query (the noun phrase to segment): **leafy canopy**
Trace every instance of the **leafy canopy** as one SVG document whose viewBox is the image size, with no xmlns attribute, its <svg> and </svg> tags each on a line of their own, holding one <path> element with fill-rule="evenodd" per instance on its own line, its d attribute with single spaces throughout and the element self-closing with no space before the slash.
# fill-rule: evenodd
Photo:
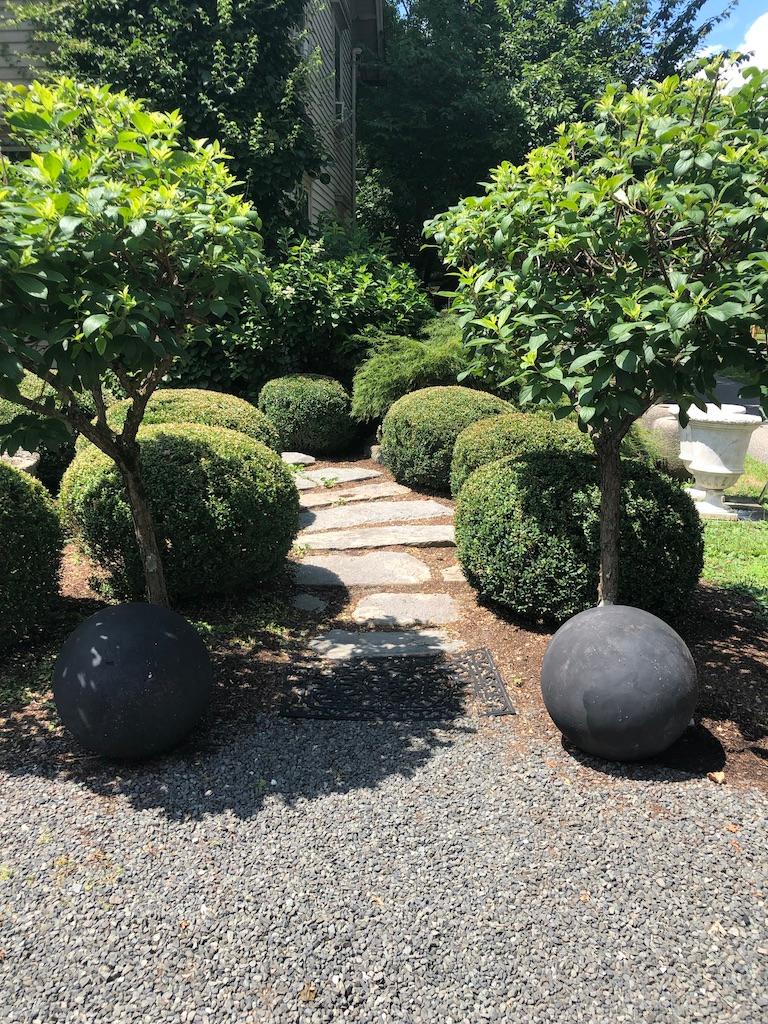
<svg viewBox="0 0 768 1024">
<path fill-rule="evenodd" d="M 677 72 L 699 50 L 705 37 L 723 16 L 701 17 L 706 0 L 536 0 L 523 4 L 506 0 L 388 0 L 385 86 L 361 84 L 359 129 L 365 169 L 358 202 L 361 215 L 372 231 L 390 234 L 411 258 L 420 251 L 423 222 L 471 192 L 500 160 L 520 161 L 531 148 L 548 140 L 557 124 L 580 119 L 595 96 L 614 80 L 632 87 Z"/>
<path fill-rule="evenodd" d="M 286 212 L 296 212 L 290 196 L 304 172 L 319 173 L 322 156 L 304 104 L 306 77 L 314 59 L 301 56 L 306 0 L 162 0 L 10 0 L 9 8 L 33 24 L 47 69 L 85 81 L 109 84 L 145 98 L 159 110 L 180 109 L 191 137 L 218 140 L 233 157 L 233 173 L 242 181 L 272 234 L 281 224 Z"/>
<path fill-rule="evenodd" d="M 105 450 L 116 437 L 105 426 L 102 385 L 108 372 L 115 373 L 136 407 L 125 436 L 133 440 L 149 395 L 191 338 L 211 320 L 236 316 L 244 295 L 258 287 L 261 246 L 258 218 L 251 205 L 233 193 L 234 181 L 218 143 L 182 142 L 181 115 L 152 112 L 141 103 L 106 87 L 79 84 L 65 78 L 48 85 L 6 86 L 2 94 L 6 119 L 14 135 L 32 152 L 24 163 L 10 163 L 0 156 L 0 394 L 28 410 L 0 430 L 10 449 L 55 436 L 57 423 L 29 413 L 45 413 L 79 430 Z M 41 380 L 39 398 L 19 389 L 25 369 Z M 95 400 L 98 425 L 91 424 Z"/>
<path fill-rule="evenodd" d="M 768 359 L 764 336 L 755 330 L 768 322 L 768 73 L 748 68 L 745 85 L 730 94 L 722 90 L 716 65 L 703 74 L 682 82 L 676 75 L 636 90 L 612 85 L 595 105 L 595 120 L 560 128 L 554 143 L 534 150 L 522 165 L 501 164 L 481 197 L 470 197 L 426 226 L 459 278 L 455 302 L 478 363 L 521 382 L 520 401 L 558 405 L 557 417 L 575 413 L 592 434 L 622 436 L 631 422 L 661 396 L 687 407 L 702 404 L 699 394 L 712 395 L 719 371 L 737 369 L 748 383 L 741 396 L 760 398 L 768 411 Z"/>
</svg>

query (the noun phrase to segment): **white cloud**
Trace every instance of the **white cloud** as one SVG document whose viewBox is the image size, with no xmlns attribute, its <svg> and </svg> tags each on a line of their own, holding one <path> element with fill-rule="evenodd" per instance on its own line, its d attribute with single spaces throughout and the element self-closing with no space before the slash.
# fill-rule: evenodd
<svg viewBox="0 0 768 1024">
<path fill-rule="evenodd" d="M 746 30 L 744 38 L 740 44 L 732 48 L 748 57 L 741 67 L 756 66 L 762 68 L 768 68 L 768 11 L 758 17 Z M 740 71 L 732 65 L 723 67 L 722 78 L 724 88 L 729 91 L 737 88 L 744 84 L 744 79 Z M 713 57 L 727 48 L 721 45 L 713 44 L 703 47 L 699 52 L 700 57 Z"/>
<path fill-rule="evenodd" d="M 747 29 L 743 43 L 739 46 L 740 50 L 751 55 L 751 63 L 761 68 L 768 68 L 768 12 L 758 17 Z"/>
</svg>

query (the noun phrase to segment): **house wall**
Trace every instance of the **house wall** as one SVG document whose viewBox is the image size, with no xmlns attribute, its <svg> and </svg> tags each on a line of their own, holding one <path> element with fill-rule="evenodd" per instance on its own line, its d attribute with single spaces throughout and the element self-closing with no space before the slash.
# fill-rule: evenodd
<svg viewBox="0 0 768 1024">
<path fill-rule="evenodd" d="M 4 28 L 3 24 L 10 16 L 7 0 L 0 0 L 0 81 L 6 81 L 14 83 L 22 83 L 29 79 L 30 75 L 23 57 L 25 53 L 29 52 L 31 36 L 30 31 L 25 27 Z M 0 145 L 6 151 L 11 152 L 16 147 L 10 142 L 2 129 L 2 122 L 0 122 Z"/>
<path fill-rule="evenodd" d="M 327 163 L 324 176 L 328 178 L 327 182 L 305 176 L 304 185 L 308 198 L 309 217 L 313 223 L 321 215 L 332 215 L 343 219 L 352 215 L 354 184 L 353 147 L 354 127 L 353 94 L 353 55 L 350 8 L 346 0 L 310 0 L 307 10 L 307 52 L 314 54 L 316 65 L 311 75 L 307 105 L 308 111 L 324 147 Z M 336 57 L 336 31 L 339 35 L 339 92 L 341 107 L 337 110 Z"/>
</svg>

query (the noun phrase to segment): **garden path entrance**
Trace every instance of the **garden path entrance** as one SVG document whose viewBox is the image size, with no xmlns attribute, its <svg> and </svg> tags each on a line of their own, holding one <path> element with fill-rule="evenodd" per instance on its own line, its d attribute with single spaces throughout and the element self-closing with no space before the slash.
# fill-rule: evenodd
<svg viewBox="0 0 768 1024">
<path fill-rule="evenodd" d="M 289 458 L 298 462 L 297 484 L 301 495 L 300 530 L 291 566 L 296 589 L 294 604 L 317 626 L 308 643 L 308 654 L 320 664 L 298 677 L 284 710 L 290 715 L 312 718 L 412 720 L 453 719 L 465 713 L 500 716 L 513 713 L 513 706 L 489 649 L 475 645 L 463 624 L 459 591 L 467 586 L 456 560 L 452 502 L 415 493 L 391 480 L 374 463 L 329 464 L 307 468 L 307 457 L 292 452 Z"/>
</svg>

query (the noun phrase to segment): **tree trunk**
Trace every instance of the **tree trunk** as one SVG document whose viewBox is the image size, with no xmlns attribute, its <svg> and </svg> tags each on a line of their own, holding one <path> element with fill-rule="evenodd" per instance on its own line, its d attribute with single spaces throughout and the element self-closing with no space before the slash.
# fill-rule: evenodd
<svg viewBox="0 0 768 1024">
<path fill-rule="evenodd" d="M 614 435 L 608 435 L 596 442 L 600 471 L 601 507 L 600 530 L 600 573 L 598 597 L 600 605 L 612 605 L 618 601 L 619 571 L 620 523 L 622 507 L 622 480 L 620 450 L 620 440 Z"/>
<path fill-rule="evenodd" d="M 117 465 L 128 493 L 136 538 L 145 575 L 146 596 L 149 603 L 169 607 L 169 600 L 163 566 L 152 514 L 142 479 L 138 447 L 134 444 L 130 452 L 123 451 Z"/>
</svg>

